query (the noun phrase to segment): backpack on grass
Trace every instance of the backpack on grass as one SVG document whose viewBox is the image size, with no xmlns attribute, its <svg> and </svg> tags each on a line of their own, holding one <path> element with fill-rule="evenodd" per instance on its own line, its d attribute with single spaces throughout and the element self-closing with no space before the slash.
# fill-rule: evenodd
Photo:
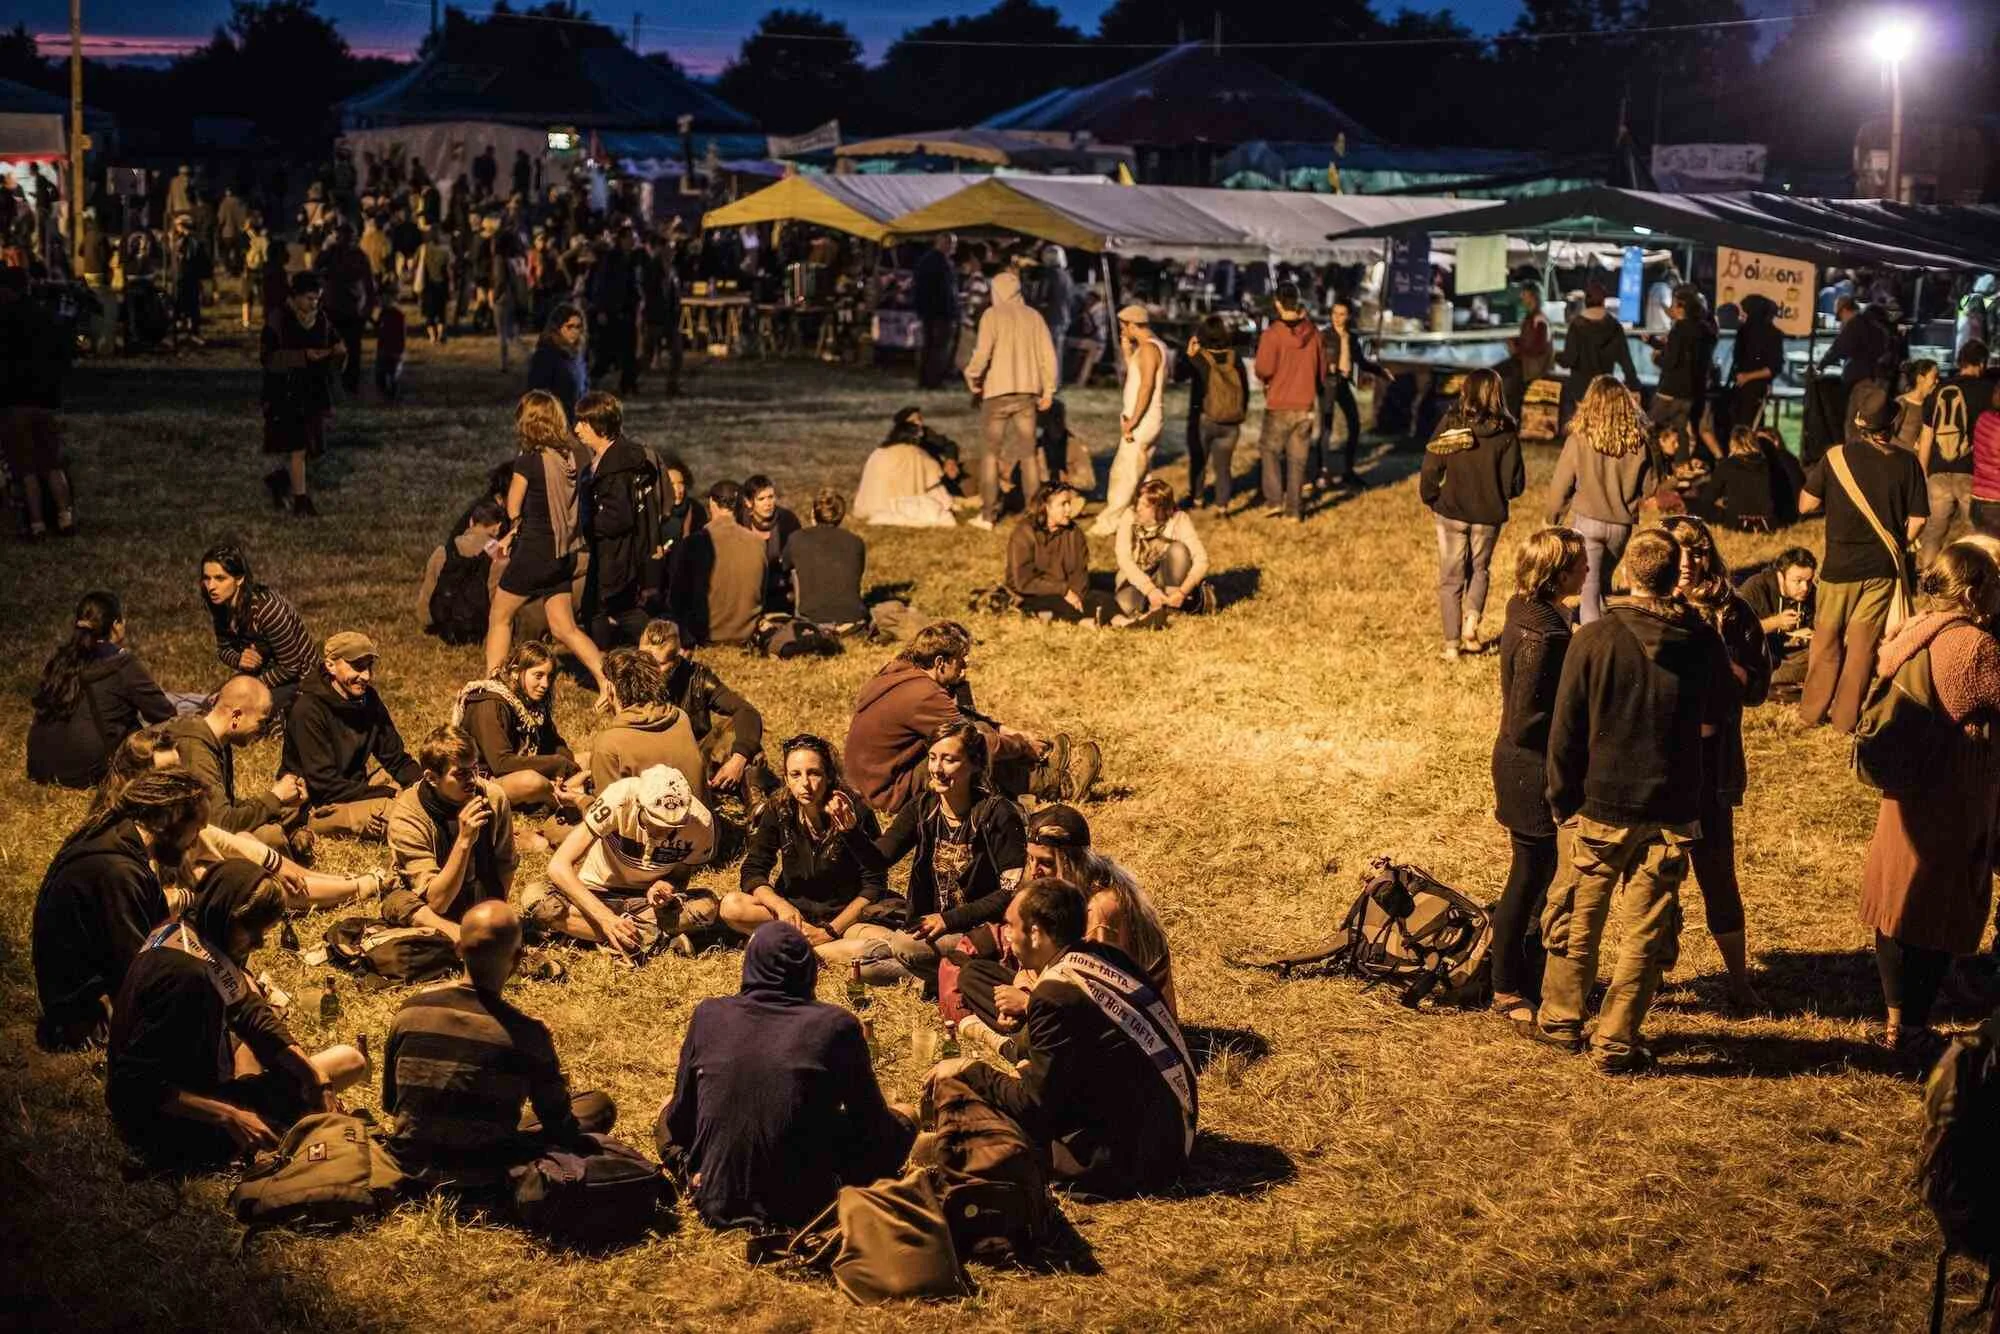
<svg viewBox="0 0 2000 1334">
<path fill-rule="evenodd" d="M 1437 1004 L 1472 1007 L 1484 1004 L 1490 995 L 1492 912 L 1418 869 L 1377 856 L 1362 875 L 1363 889 L 1346 914 L 1338 934 L 1298 953 L 1264 956 L 1224 956 L 1232 966 L 1266 969 L 1284 976 L 1342 975 L 1362 978 L 1371 987 L 1386 984 L 1398 989 L 1401 1003 L 1413 1009 L 1435 994 Z"/>
<path fill-rule="evenodd" d="M 956 1254 L 989 1264 L 1022 1263 L 1035 1259 L 1050 1235 L 1056 1212 L 1040 1157 L 1018 1123 L 985 1101 L 957 1076 L 932 1079 L 926 1087 L 923 1121 L 935 1128 L 919 1136 L 911 1149 L 910 1164 L 934 1170 Z"/>
<path fill-rule="evenodd" d="M 362 975 L 364 986 L 423 983 L 451 975 L 459 970 L 460 962 L 451 939 L 428 927 L 399 926 L 378 918 L 348 917 L 331 924 L 325 935 L 328 964 Z"/>
<path fill-rule="evenodd" d="M 856 1305 L 873 1306 L 896 1300 L 954 1300 L 974 1291 L 956 1250 L 938 1175 L 932 1169 L 917 1167 L 900 1178 L 885 1178 L 866 1186 L 844 1185 L 831 1205 L 792 1237 L 782 1256 L 803 1269 L 830 1274 L 839 1290 Z"/>
<path fill-rule="evenodd" d="M 2000 1016 L 1994 1016 L 1973 1032 L 1956 1037 L 1927 1078 L 1923 1097 L 1924 1129 L 1919 1151 L 1918 1182 L 1925 1202 L 1938 1222 L 1943 1239 L 1935 1276 L 1929 1330 L 1936 1334 L 1942 1329 L 1949 1259 L 1956 1254 L 1983 1261 L 1988 1271 L 1981 1309 L 1990 1310 L 2000 1275 Z"/>
<path fill-rule="evenodd" d="M 833 656 L 844 652 L 839 638 L 815 623 L 786 613 L 767 613 L 759 618 L 748 640 L 748 646 L 758 654 L 782 660 L 805 656 Z"/>
<path fill-rule="evenodd" d="M 551 1149 L 509 1173 L 515 1211 L 523 1226 L 556 1245 L 577 1250 L 597 1251 L 635 1244 L 648 1234 L 662 1201 L 671 1202 L 671 1186 L 662 1169 L 638 1150 L 602 1134 L 585 1134 L 579 1144 Z"/>
<path fill-rule="evenodd" d="M 348 1114 L 321 1112 L 303 1117 L 292 1127 L 274 1153 L 262 1157 L 231 1192 L 230 1206 L 237 1219 L 251 1228 L 339 1228 L 386 1212 L 405 1185 L 406 1177 L 359 1119 Z"/>
</svg>

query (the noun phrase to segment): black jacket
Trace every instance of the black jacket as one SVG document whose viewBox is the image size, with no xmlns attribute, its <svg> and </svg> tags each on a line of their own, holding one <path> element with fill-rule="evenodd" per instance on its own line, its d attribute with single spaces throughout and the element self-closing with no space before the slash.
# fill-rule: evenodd
<svg viewBox="0 0 2000 1334">
<path fill-rule="evenodd" d="M 1563 665 L 1549 733 L 1548 800 L 1559 822 L 1577 814 L 1612 825 L 1693 822 L 1699 817 L 1703 776 L 1702 726 L 1721 726 L 1727 719 L 1729 666 L 1721 640 L 1696 614 L 1674 603 L 1663 609 L 1619 602 L 1599 620 L 1577 631 Z"/>
<path fill-rule="evenodd" d="M 940 319 L 955 318 L 959 311 L 957 276 L 949 257 L 932 247 L 919 257 L 914 267 L 912 298 L 916 313 L 923 319 Z"/>
<path fill-rule="evenodd" d="M 886 871 L 878 856 L 872 855 L 872 842 L 881 835 L 875 815 L 857 796 L 849 795 L 857 816 L 855 829 L 843 835 L 834 835 L 817 844 L 802 826 L 790 801 L 766 801 L 750 827 L 738 884 L 744 893 L 766 885 L 784 899 L 830 906 L 837 913 L 858 896 L 877 901 L 887 894 Z"/>
<path fill-rule="evenodd" d="M 322 670 L 304 682 L 288 708 L 280 773 L 296 773 L 305 781 L 311 805 L 318 806 L 358 800 L 370 795 L 368 762 L 372 758 L 403 787 L 419 778 L 419 764 L 405 749 L 404 742 L 379 695 L 371 688 L 358 702 L 342 698 Z"/>
<path fill-rule="evenodd" d="M 1571 404 L 1579 402 L 1591 382 L 1598 376 L 1618 371 L 1628 387 L 1636 388 L 1639 382 L 1623 325 L 1607 314 L 1599 318 L 1580 316 L 1568 324 L 1563 347 L 1557 357 L 1558 363 L 1571 371 L 1562 388 L 1562 399 Z"/>
<path fill-rule="evenodd" d="M 1467 423 L 1455 409 L 1441 421 L 1420 466 L 1420 494 L 1423 501 L 1440 518 L 1496 527 L 1506 523 L 1510 501 L 1524 493 L 1526 476 L 1516 430 L 1511 423 L 1497 420 Z M 1472 446 L 1445 453 L 1441 447 L 1464 438 L 1451 433 L 1460 428 L 1471 430 Z"/>
<path fill-rule="evenodd" d="M 694 1009 L 681 1050 L 674 1091 L 655 1128 L 661 1159 L 700 1181 L 691 1194 L 703 1220 L 715 1227 L 796 1228 L 832 1202 L 842 1184 L 866 1184 L 900 1169 L 913 1138 L 913 1127 L 891 1114 L 879 1090 L 860 1023 L 851 1012 L 813 999 L 818 960 L 802 935 L 789 926 L 774 922 L 758 928 L 745 947 L 740 994 L 703 1000 Z"/>
<path fill-rule="evenodd" d="M 136 824 L 126 821 L 62 846 L 45 874 L 34 905 L 31 933 L 33 964 L 43 1017 L 38 1036 L 45 1046 L 57 1045 L 67 1029 L 73 1043 L 77 1028 L 85 1031 L 103 1016 L 105 1004 L 116 995 L 150 931 L 168 916 L 168 904 Z"/>
<path fill-rule="evenodd" d="M 1013 1117 L 1033 1139 L 1061 1150 L 1052 1154 L 1057 1172 L 1091 1195 L 1117 1197 L 1166 1189 L 1178 1179 L 1186 1164 L 1186 1134 L 1183 1111 L 1152 1058 L 1079 988 L 1064 982 L 1042 981 L 1030 992 L 1025 1025 L 1030 1064 L 1017 1078 L 983 1063 L 968 1070 L 960 1077 L 993 1106 Z M 1145 971 L 1112 945 L 1081 941 L 1071 951 L 1098 955 L 1141 978 Z"/>
<path fill-rule="evenodd" d="M 63 383 L 76 351 L 62 324 L 41 304 L 27 297 L 0 299 L 0 406 L 35 406 L 53 410 L 61 408 Z"/>
<path fill-rule="evenodd" d="M 33 720 L 26 737 L 26 770 L 29 781 L 75 788 L 90 788 L 104 777 L 110 752 L 127 736 L 145 724 L 173 719 L 176 711 L 137 656 L 121 648 L 82 667 L 79 673 L 81 692 L 68 716 Z"/>
<path fill-rule="evenodd" d="M 1685 317 L 1673 322 L 1661 357 L 1658 392 L 1675 399 L 1699 404 L 1705 396 L 1715 340 L 1709 333 L 1705 320 Z"/>
<path fill-rule="evenodd" d="M 1757 612 L 1741 596 L 1730 594 L 1714 624 L 1733 670 L 1726 672 L 1719 686 L 1723 701 L 1722 716 L 1713 735 L 1704 739 L 1704 781 L 1723 804 L 1739 806 L 1747 786 L 1747 770 L 1742 733 L 1743 709 L 1763 704 L 1768 695 L 1772 670 Z"/>
<path fill-rule="evenodd" d="M 732 752 L 754 761 L 761 753 L 762 721 L 759 711 L 742 697 L 723 683 L 712 669 L 683 653 L 666 675 L 662 692 L 664 700 L 683 711 L 698 742 L 704 742 L 715 726 L 715 714 L 722 714 L 732 726 L 734 734 Z"/>
<path fill-rule="evenodd" d="M 1547 798 L 1547 755 L 1549 728 L 1563 666 L 1573 632 L 1567 611 L 1544 600 L 1517 595 L 1509 600 L 1498 655 L 1503 710 L 1492 757 L 1496 820 L 1510 831 L 1529 836 L 1552 837 L 1557 831 Z"/>
<path fill-rule="evenodd" d="M 965 864 L 957 877 L 956 888 L 941 886 L 937 873 L 938 851 L 944 828 L 940 798 L 926 787 L 905 805 L 887 832 L 874 844 L 884 870 L 913 851 L 907 893 L 911 921 L 938 912 L 949 931 L 960 932 L 1004 918 L 1017 874 L 1025 864 L 1025 820 L 1017 804 L 998 793 L 976 801 L 967 818 L 964 834 Z"/>
<path fill-rule="evenodd" d="M 592 465 L 589 495 L 590 582 L 598 599 L 607 600 L 630 594 L 639 587 L 648 574 L 650 507 L 657 503 L 656 472 L 645 446 L 624 438 L 613 443 Z"/>
</svg>

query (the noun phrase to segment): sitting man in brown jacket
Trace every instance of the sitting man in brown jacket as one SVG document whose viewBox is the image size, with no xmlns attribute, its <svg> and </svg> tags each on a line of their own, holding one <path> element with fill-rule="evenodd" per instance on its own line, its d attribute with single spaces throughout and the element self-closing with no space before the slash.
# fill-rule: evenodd
<svg viewBox="0 0 2000 1334">
<path fill-rule="evenodd" d="M 449 723 L 433 730 L 418 749 L 421 778 L 398 793 L 388 812 L 387 837 L 401 888 L 383 897 L 382 917 L 397 924 L 429 927 L 457 940 L 460 920 L 473 905 L 490 900 L 506 901 L 518 861 L 508 800 L 497 783 L 477 777 L 478 751 L 470 735 Z"/>
<path fill-rule="evenodd" d="M 766 536 L 743 527 L 735 520 L 742 489 L 734 482 L 720 481 L 708 492 L 708 525 L 676 546 L 671 579 L 674 619 L 680 625 L 685 642 L 697 645 L 747 642 L 763 612 L 768 565 Z"/>
<path fill-rule="evenodd" d="M 682 773 L 698 801 L 708 802 L 705 761 L 686 713 L 662 697 L 663 674 L 654 660 L 638 649 L 618 648 L 605 655 L 604 670 L 615 710 L 610 724 L 593 739 L 590 752 L 592 789 L 601 794 L 619 779 L 633 776 L 662 763 Z"/>
</svg>

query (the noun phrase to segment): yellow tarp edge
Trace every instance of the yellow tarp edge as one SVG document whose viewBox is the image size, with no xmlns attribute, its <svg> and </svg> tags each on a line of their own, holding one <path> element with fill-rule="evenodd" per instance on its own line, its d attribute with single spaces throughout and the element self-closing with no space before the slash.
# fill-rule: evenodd
<svg viewBox="0 0 2000 1334">
<path fill-rule="evenodd" d="M 1082 225 L 1055 208 L 1021 194 L 999 179 L 980 183 L 890 221 L 886 230 L 893 235 L 932 234 L 939 232 L 988 228 L 1008 231 L 1096 253 L 1107 249 L 1109 237 Z"/>
<path fill-rule="evenodd" d="M 702 227 L 708 229 L 772 222 L 799 221 L 826 227 L 881 243 L 889 230 L 887 226 L 824 193 L 804 177 L 790 177 L 704 215 Z"/>
</svg>

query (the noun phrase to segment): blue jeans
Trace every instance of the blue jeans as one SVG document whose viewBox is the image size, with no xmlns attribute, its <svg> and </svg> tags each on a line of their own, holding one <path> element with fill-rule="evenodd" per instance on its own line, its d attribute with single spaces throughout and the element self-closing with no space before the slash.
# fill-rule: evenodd
<svg viewBox="0 0 2000 1334">
<path fill-rule="evenodd" d="M 1498 526 L 1478 524 L 1438 516 L 1434 518 L 1438 551 L 1438 595 L 1446 646 L 1458 645 L 1466 628 L 1477 634 L 1487 598 L 1490 564 L 1499 532 Z"/>
<path fill-rule="evenodd" d="M 1588 624 L 1600 618 L 1611 589 L 1613 576 L 1633 532 L 1633 526 L 1602 521 L 1574 514 L 1570 525 L 1583 537 L 1588 571 L 1581 597 L 1579 624 Z"/>
</svg>

